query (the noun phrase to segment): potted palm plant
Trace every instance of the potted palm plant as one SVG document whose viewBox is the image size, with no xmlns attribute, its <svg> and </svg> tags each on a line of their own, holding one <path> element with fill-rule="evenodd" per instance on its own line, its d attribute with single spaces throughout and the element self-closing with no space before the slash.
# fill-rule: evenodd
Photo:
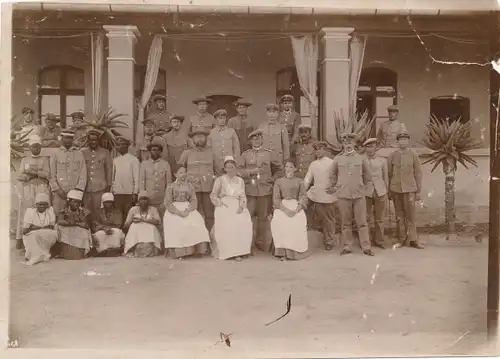
<svg viewBox="0 0 500 359">
<path fill-rule="evenodd" d="M 476 161 L 465 152 L 481 147 L 481 142 L 476 140 L 471 132 L 472 120 L 464 121 L 458 119 L 450 124 L 447 120 L 443 121 L 431 114 L 430 121 L 426 126 L 427 127 L 424 138 L 420 143 L 432 151 L 429 158 L 422 162 L 424 164 L 429 163 L 433 164 L 431 172 L 441 165 L 445 176 L 445 223 L 447 234 L 446 239 L 455 238 L 456 234 L 455 184 L 455 174 L 459 163 L 468 169 L 467 163 L 477 167 Z"/>
<path fill-rule="evenodd" d="M 128 124 L 119 119 L 127 115 L 117 113 L 110 107 L 106 112 L 102 112 L 97 115 L 89 115 L 85 116 L 83 123 L 74 126 L 75 130 L 82 128 L 86 130 L 95 129 L 102 135 L 100 137 L 101 147 L 108 149 L 111 153 L 113 157 L 116 155 L 116 137 L 121 136 L 118 129 L 123 128 L 129 128 Z M 84 147 L 87 141 L 87 136 L 85 135 L 74 140 L 75 142 L 80 143 L 80 147 Z"/>
<path fill-rule="evenodd" d="M 19 127 L 19 124 L 23 121 L 23 117 L 15 114 L 11 116 L 10 141 L 10 165 L 11 169 L 16 170 L 13 162 L 21 160 L 24 156 L 24 153 L 28 146 L 28 140 L 30 135 L 32 134 L 33 130 L 24 134 L 19 135 L 19 131 L 15 130 Z"/>
</svg>

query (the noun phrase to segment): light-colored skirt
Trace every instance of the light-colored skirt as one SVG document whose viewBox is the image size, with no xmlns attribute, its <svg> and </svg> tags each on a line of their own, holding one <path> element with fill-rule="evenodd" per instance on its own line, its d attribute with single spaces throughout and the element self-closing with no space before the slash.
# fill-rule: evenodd
<svg viewBox="0 0 500 359">
<path fill-rule="evenodd" d="M 164 235 L 165 241 L 165 247 L 170 249 L 191 247 L 203 242 L 210 242 L 209 234 L 205 226 L 204 220 L 200 213 L 196 210 L 190 212 L 188 216 L 183 218 L 166 210 L 163 220 Z M 174 202 L 173 204 L 178 210 L 183 211 L 188 208 L 190 202 Z"/>
<path fill-rule="evenodd" d="M 147 223 L 132 223 L 129 228 L 129 230 L 125 238 L 125 243 L 124 252 L 125 254 L 137 244 L 140 243 L 152 243 L 159 250 L 161 250 L 161 236 L 157 226 Z"/>
<path fill-rule="evenodd" d="M 308 249 L 307 222 L 305 211 L 301 211 L 292 217 L 287 216 L 281 209 L 274 210 L 273 218 L 271 222 L 271 229 L 274 245 L 276 249 L 288 249 L 300 253 L 306 252 Z M 289 209 L 293 210 L 297 208 L 298 201 L 293 199 L 283 200 L 282 204 Z"/>
<path fill-rule="evenodd" d="M 121 229 L 116 228 L 112 228 L 113 233 L 109 235 L 103 230 L 97 231 L 93 236 L 95 245 L 96 253 L 100 253 L 107 250 L 121 248 L 124 244 L 125 236 Z"/>
<path fill-rule="evenodd" d="M 18 209 L 17 218 L 16 239 L 24 238 L 22 233 L 24 216 L 27 208 L 35 208 L 35 197 L 40 193 L 45 193 L 50 196 L 51 193 L 47 182 L 39 179 L 35 179 L 28 183 L 19 182 L 16 186 L 18 197 Z"/>
<path fill-rule="evenodd" d="M 85 254 L 89 253 L 92 243 L 92 238 L 91 233 L 89 229 L 85 229 L 77 226 L 57 226 L 57 229 L 59 236 L 58 242 L 59 241 L 66 244 L 76 248 L 83 249 Z"/>
<path fill-rule="evenodd" d="M 26 259 L 30 265 L 38 263 L 44 261 L 48 261 L 51 257 L 50 250 L 53 245 L 57 242 L 58 234 L 56 230 L 50 229 L 39 229 L 31 232 L 23 236 L 23 242 L 26 250 L 25 255 Z"/>
<path fill-rule="evenodd" d="M 214 215 L 215 219 L 214 228 L 214 240 L 212 244 L 212 254 L 217 258 L 222 260 L 240 256 L 250 255 L 251 250 L 253 230 L 252 222 L 249 211 L 246 207 L 243 212 L 239 214 L 236 213 L 239 206 L 239 200 L 234 197 L 223 197 L 222 200 L 225 206 L 215 207 L 215 211 Z"/>
</svg>

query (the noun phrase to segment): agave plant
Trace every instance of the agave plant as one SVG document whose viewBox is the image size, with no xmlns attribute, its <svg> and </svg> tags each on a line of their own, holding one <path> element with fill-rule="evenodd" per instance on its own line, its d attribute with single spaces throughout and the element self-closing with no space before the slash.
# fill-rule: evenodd
<svg viewBox="0 0 500 359">
<path fill-rule="evenodd" d="M 101 134 L 100 141 L 102 147 L 108 149 L 114 157 L 116 154 L 116 137 L 121 135 L 117 130 L 121 128 L 127 128 L 130 126 L 125 122 L 118 119 L 127 115 L 116 113 L 111 107 L 105 112 L 103 112 L 98 115 L 86 115 L 82 123 L 74 126 L 75 130 L 82 129 L 89 130 L 93 129 Z M 87 134 L 75 139 L 75 142 L 79 143 L 81 148 L 87 144 Z"/>
<path fill-rule="evenodd" d="M 476 140 L 471 131 L 472 121 L 470 120 L 464 122 L 459 119 L 451 123 L 440 120 L 435 116 L 431 114 L 430 121 L 426 126 L 427 127 L 424 139 L 420 143 L 429 149 L 433 151 L 429 158 L 422 163 L 432 163 L 431 173 L 441 164 L 445 177 L 445 223 L 447 231 L 447 240 L 456 235 L 455 220 L 456 222 L 455 195 L 455 175 L 458 163 L 468 169 L 467 163 L 477 167 L 476 161 L 465 152 L 481 147 L 481 142 Z"/>
<path fill-rule="evenodd" d="M 341 140 L 340 135 L 343 133 L 354 133 L 356 136 L 356 146 L 358 151 L 363 148 L 363 143 L 369 138 L 372 130 L 372 126 L 375 118 L 373 117 L 370 118 L 368 114 L 368 110 L 366 110 L 361 114 L 351 111 L 349 116 L 345 119 L 342 112 L 336 112 L 334 115 L 335 126 L 338 146 L 333 146 L 335 150 L 339 152 L 342 151 L 341 145 Z"/>
<path fill-rule="evenodd" d="M 16 170 L 13 164 L 14 161 L 22 159 L 24 156 L 24 152 L 28 145 L 28 141 L 29 137 L 32 133 L 32 130 L 20 136 L 18 135 L 18 131 L 14 130 L 19 127 L 19 124 L 23 121 L 23 117 L 15 114 L 11 116 L 10 151 L 10 166 L 12 170 Z"/>
</svg>

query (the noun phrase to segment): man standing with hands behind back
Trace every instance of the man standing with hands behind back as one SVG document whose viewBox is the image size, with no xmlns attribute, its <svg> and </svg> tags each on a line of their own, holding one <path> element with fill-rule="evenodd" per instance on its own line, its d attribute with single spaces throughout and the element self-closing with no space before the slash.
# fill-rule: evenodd
<svg viewBox="0 0 500 359">
<path fill-rule="evenodd" d="M 391 153 L 388 158 L 389 188 L 391 198 L 394 202 L 397 228 L 397 233 L 399 242 L 398 247 L 404 246 L 407 244 L 411 247 L 418 249 L 425 248 L 419 243 L 416 228 L 416 215 L 415 202 L 420 200 L 421 187 L 422 183 L 422 173 L 421 166 L 418 155 L 408 148 L 410 136 L 403 125 L 402 130 L 398 133 L 397 138 L 399 149 Z"/>
</svg>

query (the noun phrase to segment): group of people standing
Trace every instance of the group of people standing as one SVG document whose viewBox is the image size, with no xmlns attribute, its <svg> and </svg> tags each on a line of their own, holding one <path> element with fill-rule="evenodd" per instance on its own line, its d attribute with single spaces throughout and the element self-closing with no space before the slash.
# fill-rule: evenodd
<svg viewBox="0 0 500 359">
<path fill-rule="evenodd" d="M 401 244 L 420 248 L 412 215 L 420 191 L 421 173 L 418 157 L 407 148 L 409 135 L 406 131 L 399 131 L 396 137 L 400 149 L 386 159 L 376 155 L 378 139 L 369 139 L 364 144 L 364 155 L 355 151 L 356 137 L 353 133 L 341 134 L 343 151 L 332 159 L 328 142 L 313 140 L 310 125 L 301 122 L 301 117 L 293 109 L 293 96 L 285 95 L 277 103 L 265 106 L 267 121 L 256 127 L 246 114 L 251 102 L 239 100 L 234 104 L 239 115 L 228 120 L 226 109 L 208 113 L 209 97 L 199 97 L 192 101 L 197 107 L 196 115 L 187 118 L 166 113 L 165 97 L 156 97 L 157 111 L 143 120 L 145 138 L 133 149 L 129 139 L 120 136 L 116 140 L 118 156 L 113 159 L 108 151 L 100 146 L 100 132 L 92 129 L 85 132 L 86 147 L 75 146 L 75 131 L 54 126 L 30 137 L 30 155 L 22 159 L 19 173 L 20 201 L 17 237 L 19 244 L 24 244 L 27 264 L 34 264 L 51 258 L 82 259 L 90 255 L 111 256 L 151 257 L 162 253 L 177 258 L 210 254 L 217 258 L 241 260 L 258 250 L 268 252 L 281 259 L 302 259 L 310 254 L 307 231 L 313 221 L 320 222 L 324 238 L 325 250 L 333 250 L 336 237 L 340 236 L 341 254 L 352 253 L 352 220 L 355 220 L 363 253 L 373 257 L 372 244 L 383 248 L 384 233 L 383 220 L 389 197 L 394 199 Z M 374 231 L 371 236 L 367 222 L 367 212 L 374 210 Z M 42 147 L 48 147 L 48 140 L 55 150 L 50 157 L 40 155 Z M 47 116 L 47 128 L 56 120 L 51 116 Z M 61 136 L 56 139 L 51 135 L 58 130 Z"/>
</svg>

